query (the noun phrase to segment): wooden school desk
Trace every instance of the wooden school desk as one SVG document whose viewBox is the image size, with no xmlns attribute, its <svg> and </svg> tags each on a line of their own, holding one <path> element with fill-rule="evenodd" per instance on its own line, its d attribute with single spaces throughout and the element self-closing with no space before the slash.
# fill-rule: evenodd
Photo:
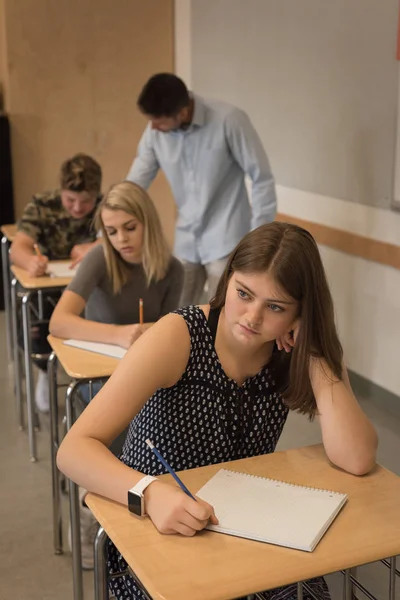
<svg viewBox="0 0 400 600">
<path fill-rule="evenodd" d="M 75 419 L 75 401 L 80 385 L 88 383 L 108 379 L 119 363 L 119 359 L 114 358 L 65 345 L 62 339 L 49 335 L 47 339 L 53 351 L 48 362 L 48 368 L 50 391 L 50 418 L 51 452 L 53 506 L 53 537 L 55 554 L 63 553 L 62 538 L 62 520 L 60 490 L 60 475 L 56 463 L 56 456 L 59 445 L 57 366 L 57 362 L 61 365 L 66 373 L 72 380 L 66 392 L 66 403 L 67 429 L 70 429 Z M 83 600 L 83 588 L 81 560 L 80 525 L 78 487 L 69 481 L 70 499 L 71 530 L 74 600 Z"/>
<path fill-rule="evenodd" d="M 11 301 L 13 333 L 15 391 L 16 395 L 18 420 L 20 429 L 24 428 L 21 380 L 21 367 L 18 343 L 18 297 L 22 298 L 22 323 L 24 346 L 24 357 L 26 384 L 27 414 L 30 458 L 33 463 L 37 460 L 35 427 L 34 384 L 31 356 L 32 352 L 31 343 L 31 309 L 30 302 L 33 294 L 38 296 L 38 313 L 39 319 L 43 318 L 43 293 L 56 291 L 66 287 L 73 278 L 53 278 L 48 276 L 36 277 L 30 277 L 26 270 L 15 266 L 10 266 L 13 277 L 11 284 Z M 67 265 L 71 261 L 65 261 Z"/>
<path fill-rule="evenodd" d="M 304 552 L 207 531 L 191 537 L 160 535 L 149 519 L 137 519 L 123 506 L 94 494 L 88 494 L 85 501 L 101 526 L 95 545 L 95 600 L 108 599 L 105 581 L 105 531 L 123 555 L 148 598 L 164 600 L 227 600 L 346 569 L 349 582 L 349 570 L 356 566 L 394 556 L 400 553 L 400 478 L 380 466 L 364 477 L 352 476 L 330 465 L 327 459 L 322 444 L 209 466 L 180 472 L 180 476 L 191 492 L 196 492 L 222 467 L 234 470 L 309 486 L 348 493 L 348 501 L 313 552 Z M 394 600 L 394 583 L 395 563 L 391 562 L 391 582 L 390 599 Z M 349 600 L 350 586 L 346 586 L 346 600 Z"/>
<path fill-rule="evenodd" d="M 1 254 L 2 264 L 3 286 L 4 302 L 6 321 L 6 330 L 7 354 L 9 362 L 12 362 L 13 358 L 13 338 L 12 327 L 11 306 L 10 283 L 10 272 L 9 249 L 17 231 L 17 224 L 11 224 L 9 225 L 3 225 L 1 228 L 2 237 L 1 242 Z"/>
</svg>

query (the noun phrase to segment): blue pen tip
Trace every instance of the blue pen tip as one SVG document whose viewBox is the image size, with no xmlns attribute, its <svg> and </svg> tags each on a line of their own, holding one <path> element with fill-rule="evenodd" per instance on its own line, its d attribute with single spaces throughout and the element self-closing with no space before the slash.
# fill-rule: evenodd
<svg viewBox="0 0 400 600">
<path fill-rule="evenodd" d="M 153 450 L 154 446 L 150 439 L 148 439 L 145 441 L 147 445 L 148 445 L 151 450 L 152 448 Z"/>
</svg>

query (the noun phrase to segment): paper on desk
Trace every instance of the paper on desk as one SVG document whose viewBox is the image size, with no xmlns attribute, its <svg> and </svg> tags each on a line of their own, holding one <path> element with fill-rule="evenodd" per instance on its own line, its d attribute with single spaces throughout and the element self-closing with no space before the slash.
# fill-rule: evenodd
<svg viewBox="0 0 400 600">
<path fill-rule="evenodd" d="M 60 278 L 73 278 L 77 271 L 78 266 L 71 269 L 70 266 L 73 263 L 68 263 L 64 261 L 51 261 L 48 265 L 47 272 L 51 277 Z"/>
<path fill-rule="evenodd" d="M 73 347 L 108 356 L 121 359 L 125 356 L 127 350 L 117 345 L 101 343 L 85 341 L 73 339 L 64 340 L 64 344 Z"/>
</svg>

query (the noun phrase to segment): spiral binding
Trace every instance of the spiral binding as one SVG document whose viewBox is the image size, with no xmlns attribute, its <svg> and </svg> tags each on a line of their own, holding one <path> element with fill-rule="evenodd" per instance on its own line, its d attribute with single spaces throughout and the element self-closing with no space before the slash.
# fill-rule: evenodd
<svg viewBox="0 0 400 600">
<path fill-rule="evenodd" d="M 332 494 L 341 496 L 346 495 L 343 493 L 309 486 L 305 486 L 281 480 L 278 480 L 270 478 L 252 474 L 235 471 L 228 469 L 220 469 L 224 472 L 231 473 L 249 478 L 253 478 L 278 484 L 284 484 L 285 486 L 303 489 L 305 490 L 312 491 L 324 492 L 328 494 Z"/>
</svg>

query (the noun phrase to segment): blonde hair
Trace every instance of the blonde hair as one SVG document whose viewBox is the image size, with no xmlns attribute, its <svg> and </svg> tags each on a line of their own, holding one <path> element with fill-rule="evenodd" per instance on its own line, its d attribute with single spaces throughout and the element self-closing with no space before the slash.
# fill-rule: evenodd
<svg viewBox="0 0 400 600">
<path fill-rule="evenodd" d="M 164 235 L 158 213 L 148 193 L 134 182 L 124 181 L 111 187 L 98 206 L 95 217 L 95 227 L 102 232 L 107 271 L 112 283 L 113 291 L 116 295 L 131 278 L 131 270 L 112 245 L 105 229 L 101 216 L 102 210 L 106 208 L 113 211 L 121 210 L 135 217 L 143 226 L 142 263 L 148 285 L 153 281 L 157 282 L 165 277 L 171 258 L 171 253 Z"/>
</svg>

